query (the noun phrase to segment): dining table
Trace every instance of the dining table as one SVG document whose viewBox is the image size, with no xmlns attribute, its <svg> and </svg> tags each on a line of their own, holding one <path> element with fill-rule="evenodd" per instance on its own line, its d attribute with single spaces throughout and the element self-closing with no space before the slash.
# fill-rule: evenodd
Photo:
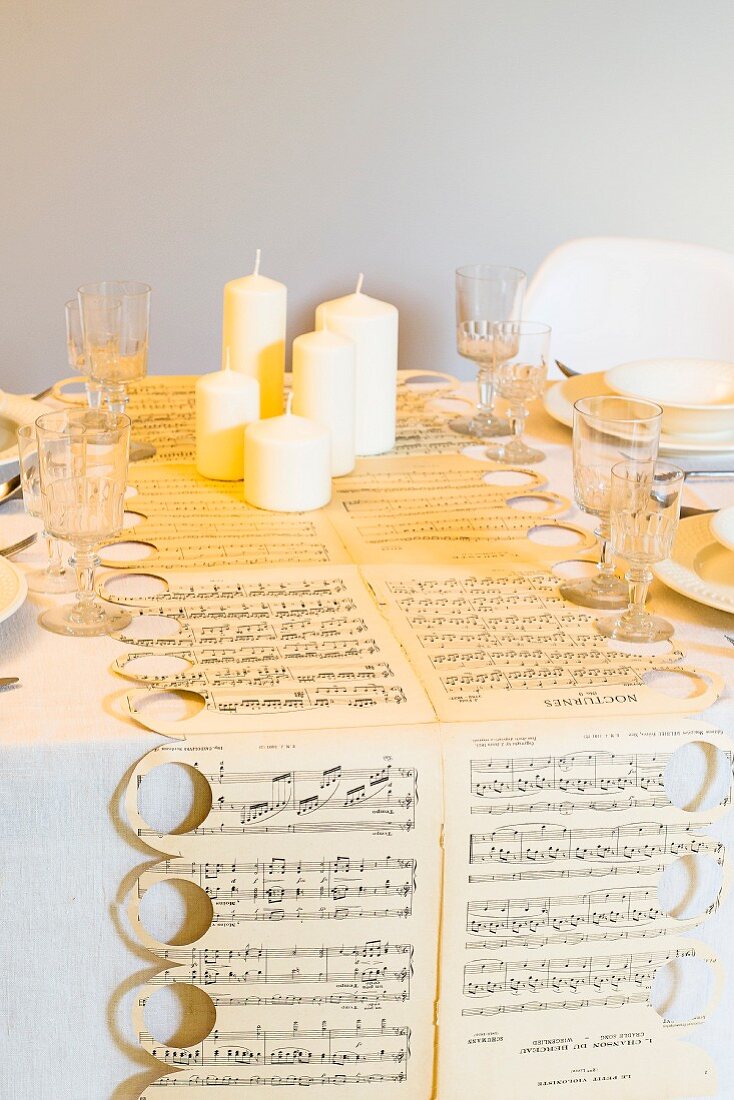
<svg viewBox="0 0 734 1100">
<path fill-rule="evenodd" d="M 5 1100 L 135 1100 L 161 1069 L 139 1046 L 130 1018 L 137 988 L 156 970 L 155 959 L 131 934 L 125 899 L 140 868 L 155 861 L 155 855 L 136 835 L 126 818 L 123 795 L 135 762 L 164 740 L 121 712 L 114 703 L 126 689 L 110 667 L 122 648 L 114 637 L 84 638 L 62 637 L 41 629 L 38 614 L 53 601 L 70 598 L 30 595 L 16 613 L 0 624 L 0 677 L 18 677 L 20 685 L 0 693 L 0 1017 L 5 1055 L 0 1061 L 0 1096 Z M 675 640 L 691 662 L 724 678 L 721 697 L 699 717 L 734 739 L 734 615 L 695 602 L 654 581 L 650 604 L 675 625 Z M 731 1022 L 734 1017 L 734 899 L 728 896 L 696 933 L 720 958 L 726 978 L 719 1006 L 689 1040 L 707 1049 L 715 1059 L 721 1083 L 734 1081 L 734 1049 Z M 542 448 L 547 457 L 535 467 L 552 491 L 573 500 L 570 432 L 534 402 L 526 432 L 529 442 Z M 684 506 L 714 510 L 734 501 L 734 482 L 697 480 L 685 484 Z M 17 500 L 0 505 L 0 546 L 6 546 L 39 527 Z M 170 779 L 157 790 L 160 814 L 174 818 L 186 796 L 186 783 Z M 713 825 L 710 832 L 726 844 L 734 843 L 734 816 L 728 813 Z M 14 559 L 21 568 L 37 567 L 44 559 L 40 540 Z M 569 517 L 584 527 L 593 528 L 595 520 L 569 503 Z M 466 438 L 456 436 L 457 453 L 466 447 Z M 473 443 L 467 452 L 481 452 L 481 446 Z"/>
</svg>

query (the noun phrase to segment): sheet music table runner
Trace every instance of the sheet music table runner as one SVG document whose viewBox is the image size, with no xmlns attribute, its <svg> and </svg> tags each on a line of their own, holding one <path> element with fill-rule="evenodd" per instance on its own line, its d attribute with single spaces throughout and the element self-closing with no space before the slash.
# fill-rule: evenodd
<svg viewBox="0 0 734 1100">
<path fill-rule="evenodd" d="M 119 643 L 103 638 L 93 649 L 37 631 L 34 620 L 38 607 L 30 601 L 15 618 L 0 626 L 0 672 L 21 676 L 25 689 L 0 696 L 4 831 L 20 854 L 33 855 L 38 876 L 21 873 L 21 863 L 6 868 L 0 887 L 5 904 L 0 912 L 2 943 L 14 945 L 5 964 L 10 986 L 25 991 L 12 1007 L 7 1038 L 12 1057 L 0 1069 L 0 1092 L 14 1099 L 28 1096 L 90 1098 L 115 1095 L 115 1100 L 134 1100 L 160 1071 L 138 1051 L 128 1020 L 133 996 L 123 988 L 136 971 L 144 981 L 151 958 L 132 954 L 105 913 L 108 902 L 114 913 L 120 882 L 146 857 L 143 850 L 131 849 L 127 829 L 114 825 L 109 808 L 117 781 L 158 739 L 130 723 L 122 723 L 104 703 L 122 688 L 109 667 L 122 651 Z M 725 675 L 730 657 L 731 618 L 689 603 L 656 585 L 656 606 L 677 623 L 677 639 L 691 660 Z M 550 459 L 541 467 L 553 491 L 570 496 L 567 436 L 542 414 L 531 417 L 531 434 L 546 444 Z M 711 1050 L 725 1089 L 733 1074 L 727 1023 L 734 1001 L 729 985 L 718 1008 L 695 1035 L 694 1045 Z M 730 973 L 733 965 L 726 904 L 696 931 L 696 938 L 710 944 Z M 730 694 L 700 717 L 732 734 L 734 726 Z M 27 529 L 19 508 L 5 507 L 2 518 L 9 535 Z M 688 502 L 702 505 L 716 503 L 723 490 L 700 484 Z M 726 815 L 709 830 L 731 843 L 731 824 Z M 100 1023 L 107 1016 L 120 1022 L 111 1033 Z M 22 910 L 9 902 L 24 898 Z M 168 804 L 174 791 L 159 796 Z"/>
</svg>

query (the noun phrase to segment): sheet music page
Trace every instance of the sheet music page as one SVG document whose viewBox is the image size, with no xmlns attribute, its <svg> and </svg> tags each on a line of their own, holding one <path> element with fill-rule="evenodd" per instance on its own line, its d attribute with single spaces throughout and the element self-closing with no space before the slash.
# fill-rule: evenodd
<svg viewBox="0 0 734 1100">
<path fill-rule="evenodd" d="M 334 496 L 326 512 L 354 562 L 375 564 L 395 562 L 531 561 L 569 555 L 568 546 L 550 546 L 527 540 L 528 531 L 540 524 L 556 525 L 555 518 L 569 510 L 569 501 L 543 490 L 544 480 L 536 471 L 502 468 L 458 454 L 358 459 L 354 473 L 333 481 Z M 576 535 L 575 553 L 594 544 L 590 534 L 575 525 L 561 524 Z M 517 497 L 518 508 L 507 503 Z"/>
<path fill-rule="evenodd" d="M 660 900 L 658 886 L 665 867 L 694 853 L 705 853 L 717 866 L 724 862 L 723 846 L 703 832 L 712 815 L 679 810 L 668 799 L 665 782 L 674 749 L 698 741 L 717 744 L 721 733 L 693 722 L 621 721 L 589 718 L 585 721 L 499 723 L 444 729 L 446 867 L 442 932 L 438 1073 L 440 1100 L 462 1100 L 471 1094 L 513 1100 L 608 1097 L 612 1100 L 666 1100 L 716 1094 L 715 1070 L 707 1054 L 692 1043 L 677 1041 L 688 1025 L 664 1022 L 648 1001 L 656 972 L 670 961 L 679 972 L 688 958 L 710 965 L 716 981 L 717 961 L 706 947 L 681 935 L 701 924 L 720 899 L 715 894 L 706 912 L 686 920 L 670 915 Z M 731 781 L 731 754 L 725 766 Z"/>
<path fill-rule="evenodd" d="M 428 1100 L 433 1079 L 441 869 L 442 783 L 436 727 L 423 729 L 392 727 L 350 736 L 350 731 L 224 739 L 201 737 L 157 749 L 139 763 L 126 796 L 129 817 L 141 838 L 168 857 L 142 873 L 131 900 L 130 917 L 142 940 L 159 956 L 163 969 L 142 992 L 135 1015 L 140 1041 L 172 1073 L 144 1090 L 145 1100 L 168 1096 L 168 1087 L 185 1087 L 187 1097 L 239 1097 L 264 1096 L 292 1085 L 314 1097 L 338 1095 L 357 1100 L 372 1096 Z M 147 771 L 164 762 L 184 762 L 205 777 L 211 789 L 211 810 L 199 826 L 183 836 L 156 835 L 138 813 L 138 785 Z M 210 900 L 212 920 L 207 932 L 187 947 L 167 947 L 152 939 L 140 919 L 140 896 L 155 883 L 180 878 L 198 886 Z M 157 988 L 177 981 L 197 985 L 211 998 L 217 1015 L 213 1032 L 193 1047 L 175 1049 L 158 1042 L 145 1030 L 144 1002 Z"/>
<path fill-rule="evenodd" d="M 182 572 L 162 576 L 163 592 L 135 596 L 136 578 L 115 577 L 100 588 L 104 598 L 139 612 L 130 627 L 116 636 L 136 648 L 118 657 L 113 670 L 141 684 L 193 691 L 202 696 L 207 708 L 184 723 L 157 723 L 144 711 L 138 720 L 176 738 L 190 731 L 290 729 L 318 729 L 345 725 L 405 724 L 435 721 L 435 713 L 418 679 L 375 604 L 355 566 L 222 572 L 212 577 Z M 156 666 L 155 657 L 178 657 L 174 671 Z M 160 617 L 171 621 L 162 633 Z"/>
<path fill-rule="evenodd" d="M 411 387 L 405 384 L 398 384 L 396 407 L 396 443 L 392 455 L 458 454 L 467 443 L 467 439 L 449 428 L 449 420 L 458 413 L 464 413 L 473 407 L 472 402 L 452 391 L 460 385 L 458 379 L 450 379 L 450 385 Z M 449 411 L 441 405 L 454 405 L 453 411 Z"/>
<path fill-rule="evenodd" d="M 565 717 L 583 710 L 599 713 L 659 713 L 704 710 L 717 696 L 717 685 L 707 683 L 693 670 L 694 693 L 689 696 L 667 695 L 644 684 L 644 674 L 657 669 L 679 670 L 682 653 L 673 649 L 651 657 L 619 651 L 597 632 L 594 626 L 595 613 L 571 605 L 558 595 L 558 581 L 548 570 L 513 567 L 492 569 L 480 564 L 473 566 L 364 567 L 362 572 L 421 680 L 441 721 L 481 721 L 491 717 Z"/>
<path fill-rule="evenodd" d="M 200 476 L 193 465 L 150 465 L 136 463 L 130 466 L 129 479 L 138 493 L 126 503 L 127 510 L 141 514 L 139 522 L 120 536 L 118 542 L 136 541 L 148 544 L 138 560 L 117 560 L 101 551 L 102 562 L 108 568 L 175 569 L 211 569 L 260 565 L 320 564 L 348 562 L 349 557 L 323 511 L 300 513 L 278 513 L 257 509 L 245 503 L 242 482 L 211 481 Z"/>
<path fill-rule="evenodd" d="M 149 375 L 130 384 L 128 388 L 129 398 L 128 412 L 135 426 L 135 437 L 156 447 L 156 453 L 151 458 L 143 460 L 146 466 L 173 463 L 193 463 L 195 454 L 195 387 L 198 376 L 186 375 L 171 376 Z"/>
</svg>

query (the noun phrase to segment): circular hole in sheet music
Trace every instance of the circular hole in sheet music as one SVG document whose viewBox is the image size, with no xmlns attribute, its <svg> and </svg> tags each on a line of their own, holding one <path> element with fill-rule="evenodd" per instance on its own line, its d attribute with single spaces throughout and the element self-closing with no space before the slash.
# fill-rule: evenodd
<svg viewBox="0 0 734 1100">
<path fill-rule="evenodd" d="M 508 498 L 506 502 L 509 507 L 525 512 L 540 513 L 546 513 L 553 510 L 557 502 L 555 499 L 547 496 L 520 495 Z"/>
<path fill-rule="evenodd" d="M 537 544 L 551 546 L 568 546 L 579 545 L 585 541 L 579 531 L 561 524 L 537 524 L 528 531 L 528 539 Z"/>
<path fill-rule="evenodd" d="M 103 584 L 103 592 L 119 599 L 132 599 L 159 595 L 167 592 L 169 588 L 168 583 L 164 578 L 151 574 L 145 574 L 130 572 L 105 577 Z"/>
<path fill-rule="evenodd" d="M 101 547 L 98 554 L 107 561 L 122 562 L 144 560 L 155 556 L 157 548 L 149 543 L 132 540 L 126 540 Z"/>
<path fill-rule="evenodd" d="M 185 689 L 172 688 L 168 689 L 153 690 L 133 700 L 134 711 L 142 720 L 174 722 L 183 721 L 194 716 L 204 709 L 206 704 L 204 699 L 199 693 Z"/>
<path fill-rule="evenodd" d="M 184 672 L 192 667 L 192 662 L 186 658 L 173 654 L 156 653 L 152 654 L 133 654 L 125 663 L 120 665 L 121 669 L 126 675 L 139 679 L 155 679 L 171 677 Z"/>
<path fill-rule="evenodd" d="M 129 510 L 125 510 L 123 517 L 123 529 L 128 530 L 133 528 L 141 522 L 145 518 L 142 514 Z"/>
<path fill-rule="evenodd" d="M 207 893 L 193 881 L 172 877 L 153 884 L 142 896 L 139 903 L 139 919 L 145 931 L 159 943 L 171 946 L 185 946 L 200 940 L 211 926 L 213 918 L 213 904 Z"/>
<path fill-rule="evenodd" d="M 704 853 L 689 853 L 677 859 L 667 866 L 657 884 L 657 891 L 660 908 L 674 919 L 686 920 L 709 915 L 718 900 L 723 884 L 723 868 L 715 859 Z"/>
<path fill-rule="evenodd" d="M 564 580 L 581 578 L 594 576 L 598 570 L 595 562 L 591 561 L 586 561 L 570 559 L 553 564 L 551 571 L 555 576 Z"/>
<path fill-rule="evenodd" d="M 483 481 L 488 484 L 494 486 L 527 486 L 535 483 L 535 478 L 533 474 L 526 471 L 511 469 L 498 469 L 486 472 L 483 476 Z"/>
<path fill-rule="evenodd" d="M 138 487 L 131 485 L 127 485 L 124 496 L 124 498 L 126 501 L 134 498 L 139 495 Z"/>
<path fill-rule="evenodd" d="M 185 834 L 200 826 L 206 819 L 211 809 L 213 796 L 208 780 L 199 770 L 184 763 L 166 762 L 154 767 L 140 778 L 137 793 L 138 812 L 145 822 L 156 834 L 161 836 Z"/>
<path fill-rule="evenodd" d="M 662 1018 L 673 1023 L 683 1023 L 705 1014 L 706 1010 L 712 999 L 715 988 L 715 974 L 711 965 L 705 960 L 692 956 L 684 956 L 665 963 L 656 970 L 653 980 L 650 998 L 651 1005 Z"/>
<path fill-rule="evenodd" d="M 682 670 L 653 669 L 642 673 L 642 679 L 646 686 L 669 697 L 682 699 L 691 698 L 703 693 L 705 686 L 701 679 Z M 653 647 L 649 646 L 644 649 L 640 647 L 637 651 L 650 653 Z"/>
<path fill-rule="evenodd" d="M 732 783 L 732 764 L 726 753 L 710 742 L 698 740 L 686 743 L 675 750 L 665 768 L 664 783 L 667 794 L 673 804 L 688 812 L 705 812 L 719 806 L 729 797 Z"/>
<path fill-rule="evenodd" d="M 83 405 L 87 403 L 87 398 L 84 378 L 79 377 L 66 380 L 55 387 L 55 391 L 60 400 L 74 404 Z"/>
<path fill-rule="evenodd" d="M 216 1010 L 211 998 L 200 988 L 187 983 L 178 982 L 155 990 L 146 1000 L 144 1011 L 145 1028 L 155 1041 L 167 1047 L 184 1048 L 196 1046 L 212 1032 L 216 1023 Z"/>
<path fill-rule="evenodd" d="M 134 617 L 128 627 L 121 633 L 126 640 L 136 641 L 159 640 L 169 640 L 177 638 L 181 631 L 179 622 L 175 619 L 162 615 L 156 615 L 143 614 Z"/>
</svg>

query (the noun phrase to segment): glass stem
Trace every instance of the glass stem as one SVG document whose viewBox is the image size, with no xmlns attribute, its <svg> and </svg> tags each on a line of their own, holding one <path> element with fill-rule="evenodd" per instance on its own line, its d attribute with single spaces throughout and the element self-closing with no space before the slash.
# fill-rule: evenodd
<svg viewBox="0 0 734 1100">
<path fill-rule="evenodd" d="M 609 520 L 601 520 L 598 528 L 595 532 L 600 541 L 600 556 L 597 565 L 598 572 L 595 581 L 596 588 L 607 589 L 616 584 L 615 563 L 615 557 L 611 542 L 611 532 Z"/>
<path fill-rule="evenodd" d="M 106 391 L 107 399 L 110 411 L 114 414 L 125 414 L 128 401 L 128 395 L 125 386 L 107 386 Z"/>
<path fill-rule="evenodd" d="M 76 574 L 78 590 L 76 596 L 77 602 L 73 617 L 82 622 L 89 622 L 99 618 L 94 589 L 94 581 L 96 569 L 99 564 L 99 558 L 91 551 L 76 550 L 73 560 Z"/>
<path fill-rule="evenodd" d="M 510 425 L 514 443 L 520 443 L 524 432 L 526 418 L 528 414 L 524 405 L 510 405 L 507 415 Z"/>
<path fill-rule="evenodd" d="M 477 375 L 478 397 L 477 412 L 480 417 L 488 418 L 492 416 L 494 405 L 494 383 L 492 369 L 486 365 L 482 365 L 479 370 Z"/>
<path fill-rule="evenodd" d="M 49 563 L 47 569 L 49 575 L 55 577 L 62 577 L 66 571 L 62 559 L 62 552 L 60 540 L 51 536 L 44 532 L 44 536 L 46 540 Z"/>
<path fill-rule="evenodd" d="M 628 609 L 624 616 L 625 621 L 636 625 L 645 622 L 647 616 L 645 605 L 650 584 L 653 578 L 652 572 L 646 568 L 632 566 L 626 575 L 630 588 L 630 601 Z"/>
<path fill-rule="evenodd" d="M 97 410 L 101 408 L 104 396 L 104 390 L 101 384 L 91 379 L 87 379 L 85 383 L 85 389 L 87 398 L 87 402 L 90 409 Z"/>
</svg>

